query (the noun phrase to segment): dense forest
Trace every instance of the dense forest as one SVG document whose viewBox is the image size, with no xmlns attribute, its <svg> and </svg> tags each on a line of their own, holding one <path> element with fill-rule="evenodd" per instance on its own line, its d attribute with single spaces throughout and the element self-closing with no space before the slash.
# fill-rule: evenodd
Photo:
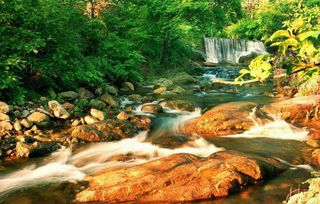
<svg viewBox="0 0 320 204">
<path fill-rule="evenodd" d="M 191 60 L 197 60 L 202 57 L 200 53 L 202 36 L 225 37 L 266 40 L 273 33 L 283 27 L 283 22 L 289 22 L 301 16 L 309 24 L 303 29 L 307 29 L 319 24 L 319 0 L 253 1 L 230 0 L 232 1 L 210 0 L 197 1 L 193 0 L 184 1 L 178 0 L 112 0 L 108 1 L 82 0 L 1 0 L 0 5 L 1 16 L 0 45 L 1 52 L 0 61 L 1 76 L 0 85 L 1 98 L 16 101 L 23 100 L 24 96 L 36 97 L 38 93 L 45 94 L 48 89 L 59 90 L 67 89 L 83 86 L 90 88 L 101 86 L 105 83 L 111 83 L 116 84 L 126 80 L 141 84 L 144 78 L 151 77 L 157 73 L 170 72 L 189 66 Z"/>
</svg>

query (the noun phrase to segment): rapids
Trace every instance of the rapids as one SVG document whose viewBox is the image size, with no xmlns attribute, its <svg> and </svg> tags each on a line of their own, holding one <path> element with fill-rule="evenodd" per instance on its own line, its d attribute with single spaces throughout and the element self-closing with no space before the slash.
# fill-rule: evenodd
<svg viewBox="0 0 320 204">
<path fill-rule="evenodd" d="M 199 106 L 194 112 L 184 112 L 165 108 L 162 114 L 149 114 L 141 111 L 141 104 L 136 104 L 126 98 L 122 98 L 122 105 L 134 105 L 133 113 L 152 116 L 152 132 L 142 132 L 132 138 L 114 142 L 89 144 L 67 148 L 63 148 L 47 157 L 30 159 L 21 163 L 9 163 L 4 165 L 4 169 L 0 172 L 0 202 L 9 203 L 43 203 L 44 199 L 51 203 L 68 203 L 72 201 L 75 193 L 82 188 L 82 183 L 87 176 L 108 168 L 122 168 L 143 163 L 176 153 L 190 153 L 198 156 L 205 157 L 223 149 L 234 150 L 274 157 L 293 166 L 290 170 L 261 186 L 250 187 L 247 191 L 216 201 L 210 201 L 210 203 L 237 203 L 241 202 L 252 203 L 262 203 L 266 201 L 260 196 L 266 196 L 268 203 L 278 203 L 284 200 L 290 186 L 300 183 L 310 176 L 311 167 L 304 166 L 305 162 L 303 155 L 304 142 L 309 131 L 294 127 L 282 120 L 276 119 L 264 125 L 257 124 L 252 129 L 241 134 L 228 136 L 206 140 L 197 136 L 189 137 L 180 134 L 179 127 L 187 121 L 200 116 L 203 111 L 216 105 L 227 102 L 244 100 L 258 102 L 262 104 L 267 103 L 273 99 L 262 94 L 271 87 L 267 84 L 260 87 L 250 87 L 245 90 L 241 88 L 235 90 L 231 87 L 217 89 L 213 88 L 203 92 L 178 96 L 178 99 L 190 100 Z M 222 66 L 212 69 L 207 69 L 202 76 L 198 76 L 199 80 L 210 80 L 218 78 L 228 79 L 232 73 L 237 72 L 238 68 L 228 67 L 226 72 Z M 255 120 L 251 113 L 250 118 Z M 152 103 L 159 103 L 158 100 Z M 166 145 L 165 141 L 170 141 Z"/>
</svg>

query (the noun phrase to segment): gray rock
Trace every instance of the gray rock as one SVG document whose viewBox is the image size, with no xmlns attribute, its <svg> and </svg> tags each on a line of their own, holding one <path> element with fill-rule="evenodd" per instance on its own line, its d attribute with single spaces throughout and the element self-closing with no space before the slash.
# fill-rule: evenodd
<svg viewBox="0 0 320 204">
<path fill-rule="evenodd" d="M 65 100 L 70 101 L 77 99 L 79 96 L 79 94 L 77 92 L 73 91 L 65 91 L 67 92 L 63 92 L 59 94 L 60 97 Z"/>
<path fill-rule="evenodd" d="M 70 113 L 67 111 L 66 110 L 60 103 L 54 100 L 50 101 L 49 100 L 48 105 L 49 109 L 53 112 L 54 116 L 61 119 L 68 119 L 70 117 Z"/>
<path fill-rule="evenodd" d="M 30 111 L 28 110 L 23 110 L 21 116 L 22 118 L 26 118 L 29 114 L 30 116 Z"/>
<path fill-rule="evenodd" d="M 170 78 L 174 83 L 179 84 L 188 84 L 195 83 L 196 81 L 196 79 L 192 77 L 192 76 L 185 72 L 181 72 L 176 74 L 175 75 L 175 76 L 171 77 L 173 78 Z"/>
</svg>

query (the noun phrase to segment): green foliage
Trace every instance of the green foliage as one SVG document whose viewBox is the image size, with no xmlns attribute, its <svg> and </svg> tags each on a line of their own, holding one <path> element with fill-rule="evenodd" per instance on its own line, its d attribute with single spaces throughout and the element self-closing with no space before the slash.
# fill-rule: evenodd
<svg viewBox="0 0 320 204">
<path fill-rule="evenodd" d="M 273 60 L 272 59 L 269 54 L 263 54 L 265 55 L 260 55 L 258 56 L 250 62 L 248 69 L 244 69 L 240 70 L 240 76 L 235 79 L 236 82 L 243 82 L 246 75 L 249 75 L 251 78 L 256 80 L 262 82 L 266 80 L 270 77 L 272 70 L 272 65 L 269 63 Z"/>
</svg>

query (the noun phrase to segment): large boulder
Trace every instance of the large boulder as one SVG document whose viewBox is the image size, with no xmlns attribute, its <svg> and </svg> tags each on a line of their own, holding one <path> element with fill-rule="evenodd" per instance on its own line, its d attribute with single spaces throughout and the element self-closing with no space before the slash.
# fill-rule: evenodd
<svg viewBox="0 0 320 204">
<path fill-rule="evenodd" d="M 27 144 L 22 142 L 17 142 L 16 147 L 17 156 L 22 157 L 33 157 L 46 155 L 58 149 L 59 148 L 58 145 L 57 145 L 53 143 L 49 143 L 35 142 L 31 144 Z"/>
<path fill-rule="evenodd" d="M 100 110 L 92 108 L 90 111 L 90 114 L 94 117 L 101 121 L 106 120 L 107 116 L 106 113 Z"/>
<path fill-rule="evenodd" d="M 10 106 L 4 102 L 0 101 L 0 113 L 4 113 L 5 114 L 9 112 L 10 110 Z"/>
<path fill-rule="evenodd" d="M 258 104 L 250 102 L 232 102 L 217 106 L 211 109 L 205 113 L 203 115 L 188 122 L 180 128 L 182 133 L 188 135 L 198 135 L 209 138 L 217 136 L 221 136 L 241 133 L 252 128 L 257 121 L 263 124 L 266 117 L 263 112 L 258 109 Z M 252 113 L 254 108 L 256 108 L 255 115 L 255 123 L 251 117 L 249 117 L 251 112 Z"/>
<path fill-rule="evenodd" d="M 107 107 L 107 105 L 102 101 L 97 99 L 94 99 L 90 100 L 90 104 L 89 102 L 90 107 L 98 109 L 103 109 Z"/>
<path fill-rule="evenodd" d="M 278 117 L 292 123 L 292 124 L 307 125 L 310 123 L 314 123 L 316 121 L 320 120 L 320 95 L 316 95 L 312 96 L 307 96 L 297 97 L 287 100 L 272 103 L 265 106 L 263 108 L 264 111 L 270 114 Z"/>
<path fill-rule="evenodd" d="M 11 122 L 5 121 L 0 121 L 0 133 L 4 133 L 5 132 L 10 131 L 14 128 L 13 127 L 10 123 Z"/>
<path fill-rule="evenodd" d="M 70 117 L 70 113 L 58 102 L 54 100 L 50 101 L 49 100 L 48 105 L 49 109 L 51 110 L 55 117 L 62 119 L 68 119 Z"/>
<path fill-rule="evenodd" d="M 155 80 L 155 84 L 159 87 L 165 88 L 167 90 L 172 89 L 174 85 L 173 81 L 169 79 L 163 78 L 158 79 L 156 82 Z"/>
<path fill-rule="evenodd" d="M 27 118 L 27 120 L 40 127 L 46 127 L 50 125 L 50 120 L 49 116 L 41 112 L 34 112 L 30 114 Z"/>
<path fill-rule="evenodd" d="M 180 72 L 176 74 L 174 74 L 176 75 L 171 78 L 170 79 L 174 82 L 172 83 L 181 84 L 188 84 L 195 83 L 196 81 L 196 79 L 187 73 L 185 72 Z"/>
<path fill-rule="evenodd" d="M 143 164 L 131 167 L 121 168 L 111 168 L 86 178 L 89 182 L 89 187 L 76 195 L 76 201 L 81 202 L 103 202 L 110 203 L 127 202 L 131 201 L 136 203 L 145 202 L 151 203 L 156 202 L 181 202 L 194 201 L 217 198 L 226 196 L 233 192 L 237 192 L 253 183 L 265 180 L 287 169 L 288 168 L 275 159 L 249 155 L 231 151 L 224 151 L 213 154 L 206 158 L 202 158 L 189 154 L 177 154 L 169 156 Z"/>
</svg>

